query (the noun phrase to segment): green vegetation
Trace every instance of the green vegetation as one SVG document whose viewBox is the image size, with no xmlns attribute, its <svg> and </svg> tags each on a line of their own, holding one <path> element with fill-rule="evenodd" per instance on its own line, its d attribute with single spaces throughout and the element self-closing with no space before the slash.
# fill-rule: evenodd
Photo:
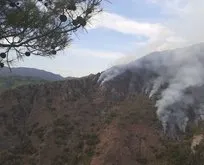
<svg viewBox="0 0 204 165">
<path fill-rule="evenodd" d="M 54 121 L 54 129 L 55 139 L 55 143 L 58 145 L 66 145 L 67 141 L 67 140 L 72 132 L 73 132 L 74 127 L 70 121 L 65 118 L 60 118 Z"/>
<path fill-rule="evenodd" d="M 190 141 L 179 141 L 181 142 L 175 141 L 166 141 L 164 150 L 158 152 L 157 157 L 157 162 L 154 164 L 163 165 L 203 165 L 204 159 L 204 142 L 200 142 L 202 143 L 200 145 L 196 147 L 195 151 L 197 151 L 194 153 L 192 152 L 191 147 Z"/>
<path fill-rule="evenodd" d="M 25 85 L 31 84 L 35 84 L 47 82 L 46 80 L 36 79 L 32 77 L 26 77 L 14 76 L 11 76 L 7 77 L 0 77 L 0 92 L 1 92 L 7 89 L 13 89 L 20 86 Z"/>
<path fill-rule="evenodd" d="M 194 136 L 197 135 L 202 135 L 203 133 L 203 122 L 199 122 L 198 125 L 191 125 L 190 128 L 189 132 L 185 134 L 183 138 L 180 140 L 179 141 L 167 139 L 163 139 L 162 141 L 164 148 L 161 150 L 157 150 L 156 153 L 157 163 L 155 164 L 164 165 L 203 165 L 204 159 L 204 141 L 203 139 L 199 145 L 198 145 L 192 150 L 191 146 L 193 139 Z"/>
<path fill-rule="evenodd" d="M 161 125 L 160 124 L 158 120 L 155 112 L 156 110 L 154 107 L 153 103 L 147 98 L 143 96 L 138 95 L 138 96 L 133 97 L 130 99 L 123 101 L 120 106 L 121 111 L 119 115 L 118 122 L 119 125 L 122 126 L 130 124 L 140 124 L 144 123 L 154 127 L 157 128 Z"/>
<path fill-rule="evenodd" d="M 3 165 L 21 165 L 22 163 L 22 158 L 18 155 L 13 154 L 9 152 L 1 152 L 0 155 L 1 160 L 0 158 L 0 164 Z"/>
<path fill-rule="evenodd" d="M 52 165 L 65 165 L 63 164 L 72 165 L 90 165 L 91 158 L 93 157 L 95 153 L 94 151 L 96 146 L 99 142 L 98 136 L 94 133 L 89 133 L 91 134 L 86 134 L 81 136 L 74 139 L 72 139 L 72 143 L 67 146 L 60 155 L 56 156 L 54 160 L 53 161 Z M 67 143 L 69 140 L 70 139 L 67 139 Z"/>
<path fill-rule="evenodd" d="M 105 119 L 105 123 L 108 124 L 110 124 L 113 120 L 113 119 L 117 117 L 117 113 L 115 112 L 110 112 L 106 115 L 107 117 Z"/>
<path fill-rule="evenodd" d="M 91 17 L 101 11 L 101 4 L 102 0 L 66 0 L 44 1 L 40 0 L 36 1 L 32 0 L 20 0 L 16 1 L 8 0 L 0 0 L 0 18 L 1 22 L 0 27 L 1 31 L 0 38 L 0 48 L 2 52 L 0 52 L 0 67 L 4 67 L 4 63 L 10 64 L 14 61 L 20 60 L 26 57 L 34 55 L 38 56 L 51 57 L 56 55 L 58 51 L 63 50 L 71 43 L 73 34 L 79 30 L 85 28 Z M 39 9 L 39 5 L 41 6 Z M 9 42 L 2 42 L 7 41 Z"/>
<path fill-rule="evenodd" d="M 94 132 L 84 132 L 84 129 L 83 131 L 77 126 L 76 125 L 74 121 L 69 119 L 68 117 L 63 117 L 55 120 L 53 124 L 53 131 L 55 138 L 55 143 L 58 147 L 62 147 L 63 148 L 62 152 L 53 159 L 52 164 L 53 165 L 65 165 L 63 164 L 72 165 L 80 165 L 78 164 L 85 165 L 89 165 L 92 157 L 94 156 L 95 152 L 95 148 L 98 143 L 99 143 L 99 139 L 96 133 Z"/>
<path fill-rule="evenodd" d="M 193 136 L 203 134 L 203 123 L 189 126 L 187 133 L 181 136 L 179 141 L 169 139 L 159 135 L 160 131 L 156 128 L 160 126 L 155 113 L 155 109 L 151 101 L 144 96 L 139 96 L 125 100 L 108 108 L 104 108 L 99 117 L 92 113 L 88 105 L 86 109 L 80 109 L 84 102 L 80 102 L 80 104 L 67 104 L 71 106 L 69 110 L 66 105 L 64 109 L 56 107 L 58 114 L 51 122 L 47 123 L 42 122 L 41 118 L 37 119 L 33 118 L 30 122 L 22 122 L 28 116 L 25 112 L 30 113 L 29 108 L 25 108 L 27 104 L 23 106 L 12 105 L 9 114 L 7 110 L 0 113 L 1 119 L 1 124 L 6 126 L 2 127 L 3 137 L 9 139 L 18 141 L 13 145 L 7 144 L 8 148 L 2 149 L 0 153 L 0 165 L 15 165 L 26 164 L 33 165 L 40 164 L 40 160 L 45 162 L 47 158 L 50 160 L 49 165 L 89 165 L 95 157 L 94 161 L 100 159 L 104 161 L 104 164 L 117 164 L 116 160 L 119 156 L 124 157 L 118 164 L 162 165 L 203 165 L 204 159 L 204 141 L 198 146 L 194 148 L 195 152 L 192 151 L 191 146 Z M 47 98 L 45 106 L 48 110 L 45 112 L 50 112 L 49 106 L 56 102 L 54 98 Z M 47 153 L 52 155 L 46 158 Z M 124 148 L 126 152 L 121 152 Z M 77 105 L 75 108 L 73 105 Z M 16 137 L 16 139 L 11 138 Z"/>
</svg>

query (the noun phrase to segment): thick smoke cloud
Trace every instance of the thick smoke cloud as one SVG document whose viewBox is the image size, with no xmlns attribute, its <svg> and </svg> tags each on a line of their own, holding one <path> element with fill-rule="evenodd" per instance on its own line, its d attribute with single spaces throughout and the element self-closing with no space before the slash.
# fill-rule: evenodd
<svg viewBox="0 0 204 165">
<path fill-rule="evenodd" d="M 153 71 L 159 76 L 149 83 L 153 86 L 152 87 L 148 94 L 150 98 L 155 95 L 161 95 L 156 102 L 157 112 L 158 117 L 162 121 L 165 132 L 167 129 L 172 131 L 178 128 L 180 131 L 185 131 L 187 125 L 191 120 L 196 121 L 204 119 L 204 44 L 200 42 L 204 42 L 204 35 L 203 31 L 204 25 L 203 17 L 204 11 L 204 0 L 146 0 L 160 6 L 163 10 L 163 14 L 170 18 L 165 21 L 164 24 L 168 32 L 162 33 L 155 38 L 139 44 L 134 51 L 135 59 L 151 52 L 155 52 L 140 59 L 127 64 L 111 68 L 101 75 L 100 82 L 104 83 L 123 73 L 127 70 L 131 70 L 133 72 L 139 67 L 145 68 Z M 168 50 L 171 49 L 188 46 L 190 47 L 173 50 Z M 167 84 L 166 89 L 161 89 L 163 84 Z M 129 61 L 122 59 L 118 64 L 123 64 L 123 61 Z M 189 89 L 191 89 L 191 93 L 186 93 Z M 166 50 L 167 51 L 157 52 L 154 51 Z M 196 43 L 200 43 L 202 44 L 192 45 Z M 133 59 L 131 55 L 130 61 Z"/>
<path fill-rule="evenodd" d="M 148 91 L 149 97 L 151 97 L 156 94 L 161 93 L 160 99 L 156 100 L 157 114 L 163 125 L 164 131 L 169 130 L 172 132 L 177 128 L 185 133 L 186 124 L 192 119 L 192 115 L 189 116 L 189 114 L 194 114 L 195 120 L 204 119 L 204 112 L 202 100 L 203 96 L 198 91 L 189 94 L 185 92 L 191 88 L 198 88 L 204 85 L 204 43 L 188 47 L 169 51 L 157 52 L 153 53 L 131 63 L 111 68 L 107 71 L 103 72 L 99 80 L 102 84 L 125 72 L 127 70 L 134 72 L 139 68 L 144 68 L 151 71 L 155 72 L 158 76 L 152 82 L 152 87 L 150 91 Z M 161 86 L 165 83 L 169 84 L 165 89 L 161 90 Z M 195 106 L 195 101 L 197 101 Z"/>
<path fill-rule="evenodd" d="M 159 117 L 162 121 L 164 123 L 171 122 L 170 115 L 171 117 L 172 113 L 167 111 L 173 111 L 168 109 L 169 106 L 173 105 L 177 102 L 181 102 L 182 100 L 187 106 L 189 103 L 190 99 L 184 98 L 185 96 L 184 92 L 187 88 L 191 87 L 200 86 L 204 84 L 204 78 L 203 65 L 199 59 L 196 55 L 197 52 L 191 52 L 191 56 L 188 52 L 183 51 L 185 52 L 179 52 L 183 54 L 180 54 L 176 52 L 174 58 L 176 58 L 175 64 L 173 70 L 175 70 L 172 75 L 168 75 L 171 77 L 169 80 L 166 80 L 169 84 L 168 88 L 163 91 L 161 97 L 161 99 L 157 101 L 156 106 L 158 108 L 157 113 Z M 176 114 L 176 118 L 179 118 L 182 123 L 178 124 L 180 128 L 185 128 L 188 120 L 188 118 L 185 113 L 183 114 L 179 112 L 183 109 L 176 109 L 174 113 Z M 171 71 L 172 68 L 167 69 Z M 168 71 L 167 74 L 169 74 Z"/>
</svg>

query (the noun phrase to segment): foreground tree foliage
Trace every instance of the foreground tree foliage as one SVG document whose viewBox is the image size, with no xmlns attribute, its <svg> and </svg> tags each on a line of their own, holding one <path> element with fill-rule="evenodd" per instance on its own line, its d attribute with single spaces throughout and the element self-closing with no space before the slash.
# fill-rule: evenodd
<svg viewBox="0 0 204 165">
<path fill-rule="evenodd" d="M 57 51 L 63 50 L 67 46 L 69 45 L 71 40 L 71 36 L 78 30 L 85 27 L 92 16 L 97 13 L 101 11 L 101 4 L 102 0 L 0 0 L 0 67 L 4 67 L 4 63 L 9 64 L 16 60 L 22 59 L 26 56 L 34 55 L 43 56 L 53 56 L 57 54 Z"/>
</svg>

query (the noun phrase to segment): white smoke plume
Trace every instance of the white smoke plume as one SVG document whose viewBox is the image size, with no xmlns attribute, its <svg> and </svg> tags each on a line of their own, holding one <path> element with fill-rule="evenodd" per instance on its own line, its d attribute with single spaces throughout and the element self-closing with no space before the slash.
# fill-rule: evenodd
<svg viewBox="0 0 204 165">
<path fill-rule="evenodd" d="M 122 65 L 120 66 L 116 66 L 109 69 L 102 73 L 100 77 L 99 78 L 98 82 L 102 83 L 100 84 L 103 85 L 103 83 L 107 82 L 107 81 L 111 80 L 118 75 L 124 72 L 127 66 L 123 65 L 125 66 Z"/>
<path fill-rule="evenodd" d="M 190 99 L 186 99 L 186 97 L 184 93 L 187 88 L 192 87 L 198 87 L 204 84 L 204 71 L 203 73 L 204 68 L 203 61 L 200 60 L 203 59 L 204 55 L 203 47 L 204 45 L 200 44 L 202 45 L 198 45 L 191 47 L 189 48 L 191 49 L 182 49 L 182 51 L 175 51 L 172 57 L 174 59 L 173 62 L 168 69 L 167 76 L 169 74 L 170 79 L 165 80 L 169 84 L 168 88 L 163 91 L 161 95 L 161 99 L 157 101 L 156 105 L 157 109 L 157 113 L 159 117 L 162 121 L 163 123 L 172 122 L 168 120 L 170 120 L 170 116 L 172 112 L 172 109 L 168 109 L 168 107 L 173 105 L 178 102 L 182 102 L 181 101 L 185 103 L 185 105 L 189 104 Z M 174 113 L 175 113 L 177 118 L 180 118 L 179 115 L 185 115 L 182 117 L 184 121 L 188 120 L 188 118 L 186 114 L 182 114 L 178 111 L 184 111 L 180 109 L 176 109 Z M 186 124 L 186 122 L 183 122 L 184 126 L 179 124 L 182 128 L 185 128 Z M 162 77 L 167 75 L 160 75 L 162 76 Z"/>
<path fill-rule="evenodd" d="M 194 96 L 190 96 L 185 94 L 185 90 L 191 87 L 201 87 L 204 83 L 204 65 L 203 61 L 204 55 L 204 44 L 198 44 L 188 48 L 180 49 L 170 52 L 172 61 L 167 59 L 166 63 L 167 71 L 156 71 L 160 73 L 160 77 L 155 80 L 152 91 L 150 93 L 150 97 L 158 91 L 161 84 L 165 82 L 169 84 L 167 88 L 161 93 L 161 99 L 157 100 L 156 104 L 157 110 L 157 114 L 159 118 L 163 124 L 164 130 L 166 130 L 168 126 L 174 128 L 168 128 L 173 130 L 176 125 L 180 130 L 185 131 L 185 129 L 189 120 L 188 114 L 187 109 L 188 111 L 188 106 L 193 104 L 194 100 Z M 190 110 L 196 114 L 197 109 L 195 108 Z M 200 111 L 204 112 L 204 109 L 199 108 L 199 112 Z M 200 115 L 198 116 L 202 119 Z M 165 57 L 165 54 L 162 56 Z"/>
<path fill-rule="evenodd" d="M 195 120 L 204 120 L 204 87 L 200 87 L 204 84 L 204 44 L 202 43 L 204 40 L 204 35 L 203 31 L 204 25 L 203 17 L 204 13 L 204 0 L 147 0 L 153 3 L 160 5 L 166 15 L 170 15 L 172 19 L 165 22 L 164 25 L 168 28 L 168 33 L 161 33 L 155 38 L 143 43 L 136 46 L 138 48 L 131 54 L 136 54 L 135 60 L 139 56 L 145 55 L 149 52 L 172 49 L 180 47 L 190 46 L 185 48 L 167 51 L 151 53 L 152 54 L 130 63 L 112 68 L 102 73 L 99 81 L 104 83 L 125 72 L 127 69 L 133 72 L 139 67 L 145 67 L 159 75 L 153 82 L 151 90 L 149 93 L 149 97 L 151 97 L 159 92 L 160 88 L 164 83 L 168 83 L 168 87 L 161 91 L 161 97 L 156 101 L 157 113 L 158 117 L 162 121 L 164 129 L 174 130 L 177 126 L 181 131 L 185 131 L 186 126 L 191 119 L 188 113 L 191 113 L 195 114 Z M 185 94 L 186 90 L 193 87 L 194 88 L 200 88 L 194 94 Z M 191 106 L 193 105 L 189 112 L 189 106 Z M 192 45 L 196 43 L 201 43 L 202 44 Z M 127 61 L 123 59 L 122 61 Z"/>
<path fill-rule="evenodd" d="M 164 84 L 165 81 L 164 80 L 162 77 L 157 78 L 156 80 L 154 80 L 153 84 L 154 84 L 152 89 L 149 95 L 150 99 L 155 93 L 156 95 L 156 93 L 160 88 L 162 84 Z"/>
<path fill-rule="evenodd" d="M 152 86 L 151 91 L 149 91 L 149 97 L 151 97 L 155 94 L 157 94 L 160 89 L 161 85 L 167 82 L 168 86 L 161 92 L 161 98 L 156 101 L 157 114 L 163 125 L 164 131 L 168 129 L 173 130 L 177 127 L 180 130 L 184 132 L 187 124 L 190 119 L 188 115 L 189 106 L 194 104 L 195 97 L 194 99 L 195 94 L 191 95 L 185 93 L 186 89 L 193 87 L 201 87 L 204 83 L 204 45 L 203 43 L 195 45 L 188 47 L 169 51 L 157 52 L 148 55 L 141 59 L 126 65 L 123 65 L 111 68 L 107 71 L 103 72 L 99 80 L 102 84 L 125 72 L 127 69 L 134 73 L 138 68 L 145 68 L 154 72 L 158 75 L 154 80 Z M 204 109 L 201 105 L 197 108 L 191 109 L 192 113 L 198 115 L 199 119 L 203 119 L 204 113 Z M 196 96 L 199 100 L 200 96 Z"/>
</svg>

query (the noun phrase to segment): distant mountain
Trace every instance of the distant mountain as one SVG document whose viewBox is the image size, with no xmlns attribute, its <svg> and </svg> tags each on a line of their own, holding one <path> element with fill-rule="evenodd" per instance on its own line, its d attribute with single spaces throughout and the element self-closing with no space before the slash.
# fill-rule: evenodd
<svg viewBox="0 0 204 165">
<path fill-rule="evenodd" d="M 0 77 L 15 76 L 32 77 L 34 78 L 46 80 L 51 81 L 63 80 L 64 78 L 60 75 L 49 72 L 43 70 L 32 68 L 20 67 L 16 68 L 12 68 L 11 72 L 8 67 L 4 67 L 3 69 L 0 69 Z"/>
<path fill-rule="evenodd" d="M 20 86 L 24 85 L 35 84 L 41 84 L 49 81 L 41 79 L 31 77 L 17 76 L 3 76 L 1 77 L 0 75 L 0 93 L 4 92 L 4 91 L 9 89 L 13 89 Z"/>
</svg>

